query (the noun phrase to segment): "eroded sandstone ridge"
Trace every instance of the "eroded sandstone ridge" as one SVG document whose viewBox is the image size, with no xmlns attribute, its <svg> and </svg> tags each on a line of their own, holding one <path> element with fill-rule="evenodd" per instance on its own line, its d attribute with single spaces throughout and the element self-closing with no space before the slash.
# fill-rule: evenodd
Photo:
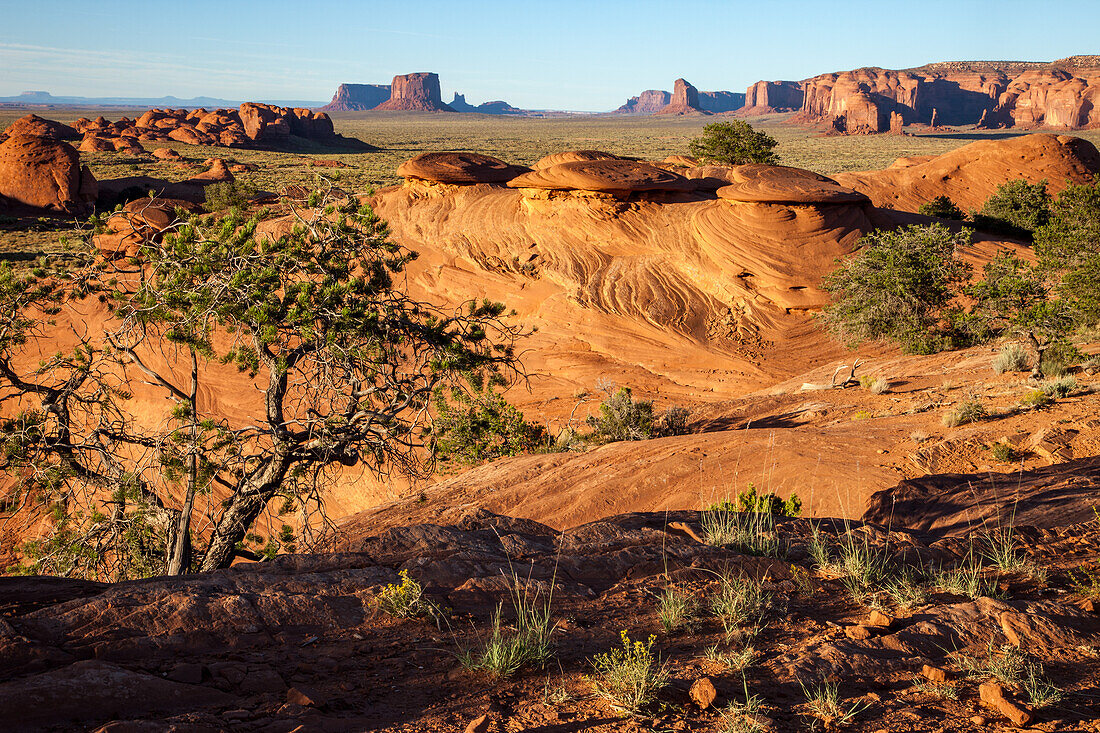
<svg viewBox="0 0 1100 733">
<path fill-rule="evenodd" d="M 1100 56 L 1076 56 L 1048 63 L 1028 62 L 942 62 L 905 70 L 892 70 L 873 67 L 818 75 L 800 82 L 802 95 L 801 120 L 828 125 L 840 133 L 861 134 L 890 131 L 892 114 L 905 124 L 950 125 L 974 125 L 992 127 L 1081 129 L 1100 125 Z M 749 107 L 758 93 L 760 81 L 749 90 Z"/>
</svg>

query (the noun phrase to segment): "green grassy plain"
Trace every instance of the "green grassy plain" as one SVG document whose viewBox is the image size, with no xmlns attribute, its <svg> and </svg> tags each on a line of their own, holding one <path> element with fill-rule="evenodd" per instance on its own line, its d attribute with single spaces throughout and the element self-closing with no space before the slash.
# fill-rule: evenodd
<svg viewBox="0 0 1100 733">
<path fill-rule="evenodd" d="M 394 172 L 400 163 L 422 152 L 444 150 L 474 151 L 492 155 L 513 163 L 530 164 L 548 153 L 574 149 L 599 149 L 621 155 L 657 161 L 671 154 L 686 154 L 689 140 L 699 135 L 704 125 L 721 117 L 638 117 L 609 115 L 527 118 L 445 113 L 435 114 L 363 112 L 332 114 L 337 133 L 357 138 L 379 149 L 371 152 L 353 152 L 314 148 L 291 153 L 192 146 L 179 143 L 148 143 L 145 147 L 172 147 L 195 164 L 212 157 L 258 166 L 254 172 L 238 174 L 238 178 L 258 188 L 272 192 L 287 184 L 311 185 L 320 174 L 333 178 L 345 189 L 357 192 L 401 182 Z M 749 120 L 753 125 L 778 139 L 777 151 L 782 163 L 824 173 L 885 168 L 898 156 L 937 155 L 977 140 L 1013 136 L 1021 132 L 962 130 L 951 133 L 928 133 L 914 127 L 912 135 L 824 136 L 818 131 L 786 122 L 789 115 L 772 115 Z M 184 180 L 202 169 L 200 165 L 187 170 L 174 163 L 110 152 L 81 154 L 99 180 L 145 174 L 173 181 Z M 57 250 L 59 237 L 70 232 L 71 227 L 46 220 L 0 221 L 0 252 Z M 102 114 L 113 121 L 123 115 L 135 117 L 135 110 L 66 110 L 36 111 L 38 115 L 66 122 Z M 0 110 L 0 130 L 25 114 L 26 110 Z M 1072 133 L 1100 145 L 1100 129 Z M 311 166 L 311 161 L 337 161 L 346 167 L 332 168 Z"/>
</svg>

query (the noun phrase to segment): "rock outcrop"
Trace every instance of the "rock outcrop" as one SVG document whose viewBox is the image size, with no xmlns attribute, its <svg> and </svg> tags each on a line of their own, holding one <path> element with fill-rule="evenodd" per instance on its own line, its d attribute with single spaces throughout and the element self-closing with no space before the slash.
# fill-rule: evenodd
<svg viewBox="0 0 1100 733">
<path fill-rule="evenodd" d="M 429 72 L 423 72 L 396 76 L 392 80 L 390 98 L 374 109 L 392 111 L 436 111 L 453 112 L 454 110 L 442 101 L 438 74 Z"/>
<path fill-rule="evenodd" d="M 890 131 L 892 115 L 899 115 L 905 124 L 952 125 L 979 125 L 986 128 L 999 127 L 1080 129 L 1100 125 L 1100 56 L 1080 56 L 1047 63 L 1013 62 L 945 62 L 899 71 L 873 67 L 820 75 L 800 82 L 804 97 L 800 118 L 808 122 L 825 124 L 840 132 L 860 134 Z"/>
<path fill-rule="evenodd" d="M 681 77 L 675 81 L 674 91 L 669 104 L 656 113 L 662 115 L 680 115 L 709 114 L 701 108 L 699 100 L 699 93 L 697 89 Z"/>
<path fill-rule="evenodd" d="M 474 153 L 435 152 L 422 154 L 402 164 L 397 170 L 398 176 L 437 183 L 453 184 L 502 183 L 510 180 L 529 169 L 510 165 L 494 157 Z"/>
<path fill-rule="evenodd" d="M 1086 183 L 1094 181 L 1100 173 L 1100 153 L 1090 141 L 1071 136 L 1047 134 L 1031 134 L 1000 140 L 978 141 L 930 159 L 902 159 L 886 170 L 837 173 L 834 177 L 840 184 L 864 193 L 878 206 L 916 213 L 920 205 L 942 195 L 947 196 L 964 210 L 979 208 L 1000 185 L 1021 178 L 1033 183 L 1046 179 L 1050 191 L 1056 194 L 1071 183 Z"/>
<path fill-rule="evenodd" d="M 28 114 L 12 123 L 9 127 L 0 134 L 0 142 L 4 135 L 12 136 L 17 135 L 31 136 L 54 140 L 76 140 L 80 138 L 80 133 L 71 126 L 52 120 L 48 120 L 33 114 Z"/>
<path fill-rule="evenodd" d="M 390 99 L 391 89 L 389 85 L 377 84 L 340 84 L 330 103 L 321 108 L 320 111 L 327 112 L 364 111 L 373 109 Z"/>
<path fill-rule="evenodd" d="M 668 92 L 663 90 L 645 90 L 638 96 L 630 98 L 625 104 L 618 108 L 615 112 L 629 114 L 655 114 L 667 106 L 671 100 L 672 95 Z"/>
<path fill-rule="evenodd" d="M 549 166 L 516 177 L 508 182 L 508 187 L 553 190 L 573 190 L 625 195 L 637 192 L 662 191 L 690 191 L 696 187 L 689 180 L 677 174 L 646 163 L 626 160 L 578 160 Z"/>
<path fill-rule="evenodd" d="M 101 116 L 93 120 L 82 118 L 73 123 L 73 128 L 84 136 L 89 150 L 99 150 L 103 145 L 96 140 L 128 141 L 124 147 L 132 152 L 143 142 L 180 142 L 192 145 L 245 148 L 295 148 L 306 142 L 336 147 L 365 147 L 363 142 L 337 135 L 327 114 L 303 108 L 290 108 L 258 103 L 242 103 L 238 109 L 218 109 L 211 111 L 201 108 L 192 110 L 176 109 L 155 109 L 144 112 L 135 120 L 124 117 L 112 123 Z"/>
<path fill-rule="evenodd" d="M 71 145 L 56 139 L 16 133 L 0 141 L 0 199 L 22 206 L 67 214 L 84 215 L 89 213 L 98 193 L 96 180 L 87 167 L 80 165 L 79 154 Z"/>
<path fill-rule="evenodd" d="M 732 112 L 745 107 L 746 94 L 727 91 L 699 91 L 699 106 L 705 111 L 712 113 L 719 113 Z"/>
<path fill-rule="evenodd" d="M 744 111 L 754 114 L 800 110 L 803 105 L 804 96 L 800 83 L 795 81 L 759 81 L 747 88 L 744 105 Z"/>
</svg>

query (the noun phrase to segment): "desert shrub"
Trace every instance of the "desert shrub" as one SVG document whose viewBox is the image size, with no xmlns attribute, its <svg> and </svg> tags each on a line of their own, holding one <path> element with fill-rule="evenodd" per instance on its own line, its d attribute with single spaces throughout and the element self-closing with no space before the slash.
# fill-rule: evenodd
<svg viewBox="0 0 1100 733">
<path fill-rule="evenodd" d="M 891 384 L 889 380 L 881 377 L 877 377 L 871 381 L 867 389 L 874 394 L 884 394 L 890 390 Z"/>
<path fill-rule="evenodd" d="M 887 595 L 895 605 L 904 608 L 913 608 L 928 602 L 929 594 L 922 576 L 911 570 L 906 570 L 894 577 L 885 579 L 882 586 Z"/>
<path fill-rule="evenodd" d="M 793 493 L 785 500 L 773 492 L 762 494 L 758 493 L 754 483 L 750 482 L 747 489 L 738 494 L 736 505 L 727 498 L 706 508 L 704 511 L 721 511 L 760 512 L 784 516 L 795 517 L 801 514 L 802 504 L 801 499 Z"/>
<path fill-rule="evenodd" d="M 1014 461 L 1020 456 L 1010 443 L 1002 442 L 996 442 L 991 447 L 991 457 L 998 462 L 1005 463 Z"/>
<path fill-rule="evenodd" d="M 773 151 L 778 142 L 766 133 L 754 130 L 748 123 L 740 119 L 727 122 L 718 122 L 705 125 L 702 135 L 689 143 L 689 154 L 703 162 L 731 165 L 758 163 L 774 165 L 778 163 L 778 157 Z"/>
<path fill-rule="evenodd" d="M 1071 367 L 1081 360 L 1083 354 L 1071 343 L 1064 340 L 1059 340 L 1045 349 L 1039 362 L 1039 371 L 1044 377 L 1053 378 L 1063 377 L 1069 373 Z"/>
<path fill-rule="evenodd" d="M 1049 395 L 1041 389 L 1035 389 L 1029 391 L 1020 401 L 1021 408 L 1030 409 L 1038 409 L 1049 405 L 1052 401 Z"/>
<path fill-rule="evenodd" d="M 1046 676 L 1044 666 L 1038 662 L 1028 662 L 1025 666 L 1024 672 L 1019 683 L 1033 708 L 1042 708 L 1055 704 L 1062 700 L 1062 691 Z"/>
<path fill-rule="evenodd" d="M 1048 222 L 1051 212 L 1051 197 L 1047 190 L 1047 182 L 1043 180 L 1035 184 L 1019 179 L 1001 185 L 982 206 L 981 210 L 972 214 L 975 225 L 981 229 L 1008 233 L 1013 235 L 1030 237 L 1034 231 Z"/>
<path fill-rule="evenodd" d="M 930 353 L 949 345 L 955 337 L 952 322 L 959 311 L 956 301 L 970 274 L 970 266 L 957 257 L 958 249 L 970 243 L 969 231 L 953 233 L 940 223 L 926 226 L 911 226 L 898 230 L 878 230 L 860 239 L 858 252 L 825 279 L 825 287 L 836 299 L 823 310 L 822 318 L 832 333 L 853 346 L 865 341 L 894 340 L 910 353 Z"/>
<path fill-rule="evenodd" d="M 233 208 L 244 208 L 256 194 L 256 188 L 244 182 L 236 180 L 211 184 L 205 188 L 205 200 L 204 207 L 206 211 L 211 212 L 224 211 Z"/>
<path fill-rule="evenodd" d="M 971 679 L 993 678 L 1005 686 L 1016 687 L 1022 682 L 1026 667 L 1024 655 L 1016 648 L 1010 645 L 1003 645 L 997 648 L 992 639 L 988 642 L 985 657 L 977 657 L 967 654 L 956 654 L 959 665 Z"/>
<path fill-rule="evenodd" d="M 549 441 L 543 425 L 527 421 L 519 410 L 505 400 L 495 388 L 500 383 L 471 375 L 468 380 L 471 389 L 452 388 L 448 390 L 437 388 L 434 395 L 437 416 L 433 423 L 432 447 L 440 461 L 470 465 L 537 450 Z"/>
<path fill-rule="evenodd" d="M 631 714 L 636 714 L 653 701 L 657 692 L 668 684 L 669 674 L 658 656 L 651 650 L 657 637 L 651 636 L 646 642 L 632 641 L 625 630 L 621 632 L 622 647 L 595 656 L 592 661 L 594 687 L 597 694 L 610 702 L 614 707 Z"/>
<path fill-rule="evenodd" d="M 1000 374 L 1008 372 L 1020 372 L 1029 370 L 1030 367 L 1026 350 L 1021 344 L 1013 343 L 1003 347 L 993 361 L 992 365 L 995 373 Z"/>
<path fill-rule="evenodd" d="M 418 582 L 410 577 L 407 570 L 400 570 L 399 575 L 401 582 L 396 584 L 387 584 L 375 599 L 375 603 L 380 610 L 393 616 L 401 618 L 415 616 L 427 610 L 426 602 L 423 597 L 423 588 Z"/>
<path fill-rule="evenodd" d="M 780 539 L 775 529 L 773 515 L 767 512 L 740 512 L 732 509 L 732 504 L 725 502 L 702 512 L 701 521 L 704 538 L 708 544 L 718 547 L 732 547 L 750 555 L 779 557 L 782 550 Z"/>
<path fill-rule="evenodd" d="M 977 422 L 985 419 L 988 415 L 986 408 L 976 400 L 972 399 L 964 401 L 944 414 L 941 422 L 946 427 L 955 427 L 964 424 Z"/>
<path fill-rule="evenodd" d="M 670 436 L 685 435 L 690 432 L 688 422 L 690 415 L 690 411 L 684 407 L 674 406 L 667 409 L 659 418 L 657 424 L 657 434 L 660 436 Z"/>
<path fill-rule="evenodd" d="M 950 198 L 945 195 L 941 195 L 919 206 L 918 211 L 922 215 L 935 217 L 943 219 L 962 221 L 966 218 L 965 214 Z"/>
<path fill-rule="evenodd" d="M 1059 290 L 1061 297 L 1069 301 L 1082 324 L 1090 326 L 1100 322 L 1100 184 L 1068 186 L 1053 204 L 1049 222 L 1035 231 L 1035 250 L 1044 269 L 1062 274 Z"/>
<path fill-rule="evenodd" d="M 931 585 L 946 592 L 968 597 L 974 599 L 984 596 L 994 596 L 998 592 L 995 583 L 988 581 L 984 578 L 982 565 L 971 554 L 963 565 L 952 569 L 939 568 L 931 573 Z"/>
<path fill-rule="evenodd" d="M 1075 377 L 1067 375 L 1057 378 L 1044 380 L 1040 386 L 1040 390 L 1052 398 L 1064 398 L 1076 392 L 1078 388 L 1078 383 Z"/>
<path fill-rule="evenodd" d="M 1068 575 L 1074 591 L 1085 598 L 1100 602 L 1100 568 L 1091 568 L 1085 567 L 1075 571 L 1070 571 Z"/>
<path fill-rule="evenodd" d="M 623 387 L 616 391 L 600 404 L 598 415 L 589 417 L 588 424 L 592 430 L 592 440 L 599 443 L 649 439 L 657 434 L 657 425 L 654 416 L 652 401 L 633 399 L 631 389 Z"/>
</svg>

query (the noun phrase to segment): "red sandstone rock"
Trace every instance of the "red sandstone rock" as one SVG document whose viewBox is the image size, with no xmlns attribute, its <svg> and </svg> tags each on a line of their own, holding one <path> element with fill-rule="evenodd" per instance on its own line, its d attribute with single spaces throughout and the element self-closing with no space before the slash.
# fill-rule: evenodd
<svg viewBox="0 0 1100 733">
<path fill-rule="evenodd" d="M 986 681 L 979 686 L 980 697 L 981 701 L 1013 722 L 1018 728 L 1028 724 L 1032 717 L 1030 713 L 1004 697 L 1003 687 L 995 681 Z"/>
<path fill-rule="evenodd" d="M 541 170 L 561 163 L 583 161 L 608 160 L 617 160 L 620 158 L 612 154 L 596 150 L 579 150 L 550 154 L 545 156 L 532 165 L 533 170 Z"/>
<path fill-rule="evenodd" d="M 619 113 L 638 114 L 654 114 L 662 110 L 670 103 L 672 96 L 669 92 L 662 90 L 644 90 L 639 96 L 630 98 L 627 102 L 615 111 Z"/>
<path fill-rule="evenodd" d="M 866 203 L 869 199 L 863 194 L 843 186 L 831 179 L 806 170 L 783 166 L 773 166 L 758 164 L 750 164 L 739 166 L 729 166 L 729 172 L 737 181 L 716 190 L 719 198 L 743 202 L 801 204 L 853 204 Z"/>
<path fill-rule="evenodd" d="M 329 104 L 321 108 L 322 111 L 360 111 L 374 109 L 390 98 L 391 89 L 389 85 L 373 84 L 341 84 Z"/>
<path fill-rule="evenodd" d="M 692 685 L 689 691 L 690 698 L 702 709 L 705 709 L 711 706 L 717 697 L 717 692 L 710 678 L 704 677 L 696 680 Z"/>
<path fill-rule="evenodd" d="M 450 112 L 455 111 L 442 102 L 438 75 L 430 72 L 421 72 L 412 74 L 395 76 L 391 85 L 391 96 L 387 101 L 379 105 L 374 109 L 397 111 L 446 111 Z"/>
<path fill-rule="evenodd" d="M 95 178 L 81 169 L 78 151 L 66 143 L 36 136 L 14 135 L 0 143 L 0 196 L 27 206 L 81 215 L 87 213 L 97 194 L 91 190 Z"/>
<path fill-rule="evenodd" d="M 744 109 L 759 113 L 797 110 L 802 108 L 804 95 L 800 83 L 792 81 L 759 81 L 747 88 Z"/>
<path fill-rule="evenodd" d="M 673 94 L 669 104 L 656 113 L 663 115 L 676 115 L 709 114 L 700 107 L 698 90 L 684 79 L 680 78 L 676 80 Z"/>
<path fill-rule="evenodd" d="M 78 149 L 83 152 L 106 152 L 116 150 L 110 139 L 91 135 L 84 137 Z"/>
<path fill-rule="evenodd" d="M 463 184 L 486 183 L 499 183 L 509 181 L 528 169 L 510 165 L 494 157 L 474 153 L 434 152 L 422 154 L 402 164 L 397 170 L 398 175 L 407 178 L 413 178 L 440 183 Z"/>
<path fill-rule="evenodd" d="M 623 160 L 587 160 L 563 163 L 521 175 L 509 181 L 507 185 L 514 188 L 529 188 L 559 190 L 578 190 L 620 194 L 642 191 L 686 191 L 695 188 L 694 184 L 682 176 L 646 163 Z"/>
<path fill-rule="evenodd" d="M 159 159 L 176 161 L 182 159 L 182 157 L 176 150 L 169 148 L 157 148 L 152 151 L 153 156 Z"/>
<path fill-rule="evenodd" d="M 34 114 L 29 114 L 13 122 L 7 129 L 3 131 L 3 135 L 12 136 L 20 135 L 27 136 L 35 136 L 53 140 L 74 140 L 80 138 L 81 134 L 74 128 L 59 122 L 44 119 Z"/>
</svg>

